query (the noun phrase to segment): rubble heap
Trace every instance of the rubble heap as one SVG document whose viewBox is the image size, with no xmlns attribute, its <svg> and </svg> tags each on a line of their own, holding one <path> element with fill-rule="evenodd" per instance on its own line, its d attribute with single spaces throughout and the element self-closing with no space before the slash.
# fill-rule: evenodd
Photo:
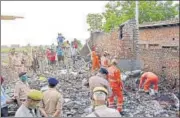
<svg viewBox="0 0 180 118">
<path fill-rule="evenodd" d="M 125 88 L 124 93 L 124 102 L 123 109 L 125 113 L 124 117 L 175 117 L 178 109 L 179 99 L 172 94 L 173 93 L 168 93 L 164 94 L 160 92 L 158 96 L 149 95 L 139 92 L 137 92 L 136 85 L 137 87 L 138 74 L 136 73 L 140 72 L 141 71 L 136 71 L 138 72 L 133 74 L 126 72 L 127 76 L 123 76 L 123 80 Z M 43 76 L 47 77 L 45 78 L 52 77 L 56 77 L 60 82 L 57 87 L 58 90 L 62 93 L 64 98 L 63 113 L 63 117 L 78 117 L 85 116 L 89 113 L 88 109 L 90 106 L 90 99 L 89 92 L 88 88 L 82 86 L 82 82 L 84 79 L 88 79 L 88 78 L 93 75 L 89 71 L 81 70 L 82 69 L 75 70 L 71 69 L 71 68 L 67 70 L 61 70 L 57 67 L 55 71 L 51 70 L 53 69 L 46 70 L 46 72 Z M 35 74 L 30 75 L 29 83 L 32 89 L 33 88 L 40 89 L 43 87 L 47 86 L 47 80 L 43 81 L 38 80 L 39 76 Z M 6 86 L 7 93 L 12 97 L 13 93 L 14 83 L 9 80 L 5 79 L 6 83 L 8 83 Z M 18 109 L 15 105 L 11 105 L 10 104 L 9 109 L 12 114 Z M 3 67 L 2 70 L 2 75 L 7 76 L 6 72 Z M 135 77 L 134 74 L 137 74 L 137 75 Z M 166 99 L 163 98 L 168 98 Z"/>
</svg>

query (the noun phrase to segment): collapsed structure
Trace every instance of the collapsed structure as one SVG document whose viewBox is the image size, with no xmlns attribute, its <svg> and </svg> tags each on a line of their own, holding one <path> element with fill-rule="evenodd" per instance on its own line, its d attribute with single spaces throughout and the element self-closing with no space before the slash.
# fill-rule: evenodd
<svg viewBox="0 0 180 118">
<path fill-rule="evenodd" d="M 148 65 L 148 71 L 154 72 L 156 74 L 161 78 L 160 80 L 165 83 L 166 87 L 169 87 L 169 90 L 176 89 L 175 91 L 179 92 L 179 28 L 180 22 L 179 24 L 179 19 L 174 19 L 167 21 L 155 22 L 140 24 L 139 26 L 139 30 L 136 29 L 136 23 L 134 19 L 132 19 L 120 25 L 119 29 L 113 31 L 109 33 L 98 32 L 94 32 L 88 40 L 86 45 L 82 48 L 81 54 L 85 56 L 89 53 L 88 50 L 87 44 L 90 46 L 94 45 L 98 48 L 98 52 L 101 53 L 104 51 L 108 51 L 112 57 L 116 56 L 119 60 L 119 65 L 121 69 L 125 71 L 129 70 L 131 71 L 141 69 L 146 65 Z M 137 40 L 138 36 L 140 38 Z"/>
</svg>

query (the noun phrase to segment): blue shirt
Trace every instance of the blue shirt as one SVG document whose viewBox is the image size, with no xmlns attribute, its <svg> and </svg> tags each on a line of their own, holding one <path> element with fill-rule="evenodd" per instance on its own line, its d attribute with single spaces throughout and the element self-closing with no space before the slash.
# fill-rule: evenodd
<svg viewBox="0 0 180 118">
<path fill-rule="evenodd" d="M 7 106 L 6 102 L 7 100 L 7 96 L 5 92 L 3 87 L 1 85 L 1 108 L 6 107 Z"/>
<path fill-rule="evenodd" d="M 62 56 L 64 55 L 62 48 L 57 48 L 56 53 L 57 51 L 57 55 Z"/>
<path fill-rule="evenodd" d="M 58 42 L 63 43 L 63 39 L 65 39 L 61 36 L 58 36 L 57 39 Z"/>
</svg>

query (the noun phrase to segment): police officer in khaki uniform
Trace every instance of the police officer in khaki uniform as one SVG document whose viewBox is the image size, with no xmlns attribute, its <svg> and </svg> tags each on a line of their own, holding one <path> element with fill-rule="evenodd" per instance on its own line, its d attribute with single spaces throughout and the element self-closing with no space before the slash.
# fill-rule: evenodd
<svg viewBox="0 0 180 118">
<path fill-rule="evenodd" d="M 98 74 L 89 78 L 89 82 L 85 82 L 84 84 L 85 86 L 89 86 L 91 95 L 92 95 L 92 92 L 95 87 L 105 87 L 108 91 L 108 93 L 109 97 L 112 93 L 112 92 L 111 88 L 107 79 L 108 75 L 108 71 L 104 68 L 102 68 L 100 69 Z"/>
<path fill-rule="evenodd" d="M 94 108 L 94 112 L 93 112 L 90 114 L 85 117 L 121 117 L 120 113 L 115 109 L 111 108 L 108 108 L 106 105 L 108 96 L 108 92 L 107 89 L 106 89 L 103 87 L 95 87 L 93 90 L 93 94 L 92 98 L 94 105 L 93 103 Z"/>
<path fill-rule="evenodd" d="M 15 74 L 15 69 L 13 61 L 14 61 L 15 55 L 15 49 L 13 49 L 15 48 L 11 49 L 8 55 L 9 59 L 8 64 L 9 64 L 9 68 L 10 70 L 9 71 L 10 79 L 13 79 L 14 78 L 16 73 Z"/>
<path fill-rule="evenodd" d="M 15 68 L 15 71 L 17 75 L 22 72 L 22 59 L 18 53 L 16 51 L 15 56 L 15 58 L 13 60 L 13 64 Z"/>
<path fill-rule="evenodd" d="M 44 117 L 61 117 L 62 115 L 62 114 L 63 98 L 60 92 L 57 91 L 56 88 L 55 88 L 58 83 L 58 82 L 59 81 L 54 78 L 49 78 L 48 81 L 49 85 L 49 89 L 43 93 L 43 98 L 40 104 L 40 110 Z"/>
<path fill-rule="evenodd" d="M 14 91 L 14 96 L 17 101 L 19 106 L 26 100 L 27 96 L 27 94 L 30 90 L 30 88 L 27 82 L 28 77 L 27 76 L 25 72 L 21 72 L 19 75 L 19 78 L 20 80 L 16 82 L 15 88 Z"/>
<path fill-rule="evenodd" d="M 45 53 L 43 51 L 42 47 L 39 47 L 38 51 L 37 49 L 37 57 L 39 65 L 40 73 L 43 73 L 45 69 L 44 66 L 45 68 Z"/>
</svg>

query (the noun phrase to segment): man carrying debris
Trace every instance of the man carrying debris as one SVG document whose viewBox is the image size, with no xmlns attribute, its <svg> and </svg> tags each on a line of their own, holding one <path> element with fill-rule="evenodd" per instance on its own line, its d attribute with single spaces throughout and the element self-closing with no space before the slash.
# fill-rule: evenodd
<svg viewBox="0 0 180 118">
<path fill-rule="evenodd" d="M 109 66 L 109 61 L 107 57 L 108 56 L 108 52 L 106 50 L 101 58 L 101 67 L 106 68 L 110 67 Z"/>
<path fill-rule="evenodd" d="M 14 96 L 17 101 L 18 105 L 20 106 L 22 103 L 23 102 L 26 100 L 27 94 L 30 90 L 30 88 L 27 82 L 28 77 L 27 76 L 25 72 L 21 72 L 19 75 L 19 77 L 20 81 L 16 82 L 15 88 L 14 91 Z"/>
<path fill-rule="evenodd" d="M 108 101 L 109 101 L 109 106 L 110 108 L 114 108 L 115 107 L 114 102 L 114 98 L 116 95 L 117 99 L 117 110 L 121 113 L 119 114 L 123 115 L 122 111 L 123 101 L 123 84 L 121 78 L 121 73 L 117 66 L 117 61 L 118 60 L 114 59 L 112 60 L 112 64 L 108 69 L 109 76 L 108 79 L 113 92 L 112 96 L 110 97 Z"/>
<path fill-rule="evenodd" d="M 62 114 L 63 99 L 62 95 L 55 89 L 57 88 L 55 88 L 59 81 L 57 79 L 53 78 L 49 78 L 48 81 L 49 85 L 49 89 L 43 93 L 43 98 L 40 104 L 40 110 L 43 116 L 46 117 L 60 117 L 62 116 L 61 112 Z"/>
<path fill-rule="evenodd" d="M 95 87 L 93 90 L 93 94 L 92 99 L 94 103 L 94 112 L 86 116 L 87 117 L 121 117 L 121 116 L 117 110 L 110 108 L 109 109 L 106 105 L 108 96 L 108 90 L 103 87 Z"/>
<path fill-rule="evenodd" d="M 16 112 L 15 117 L 41 117 L 40 112 L 38 109 L 38 105 L 42 99 L 43 95 L 41 91 L 36 90 L 32 89 L 34 90 L 29 91 L 27 95 L 27 97 L 25 101 Z"/>
<path fill-rule="evenodd" d="M 158 84 L 159 80 L 158 76 L 151 72 L 146 72 L 143 74 L 142 75 L 140 79 L 139 90 L 141 90 L 141 89 L 144 85 L 144 90 L 148 95 L 149 93 L 149 91 L 151 84 L 154 85 L 154 90 L 156 95 L 158 92 Z"/>
</svg>

